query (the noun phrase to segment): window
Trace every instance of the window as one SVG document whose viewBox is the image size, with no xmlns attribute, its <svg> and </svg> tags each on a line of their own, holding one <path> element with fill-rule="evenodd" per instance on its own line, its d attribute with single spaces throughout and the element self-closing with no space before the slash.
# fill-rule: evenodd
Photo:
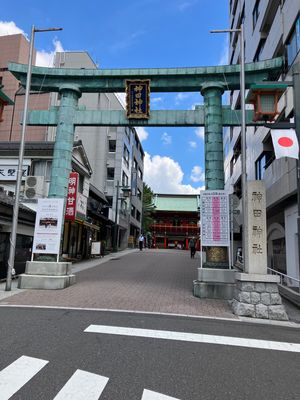
<svg viewBox="0 0 300 400">
<path fill-rule="evenodd" d="M 257 0 L 253 9 L 252 15 L 253 29 L 254 31 L 258 18 L 259 18 L 260 10 L 260 0 Z"/>
<path fill-rule="evenodd" d="M 224 156 L 226 159 L 227 154 L 228 156 L 229 150 L 229 143 L 227 139 L 224 146 Z"/>
<path fill-rule="evenodd" d="M 80 174 L 79 173 L 78 186 L 78 191 L 79 193 L 83 193 L 84 181 L 84 176 Z"/>
<path fill-rule="evenodd" d="M 295 23 L 295 27 L 287 44 L 287 53 L 288 65 L 290 66 L 293 62 L 297 55 L 300 49 L 300 15 Z"/>
<path fill-rule="evenodd" d="M 241 153 L 241 136 L 239 136 L 239 138 L 237 140 L 233 149 L 234 158 L 234 162 L 236 162 L 239 157 Z"/>
<path fill-rule="evenodd" d="M 107 170 L 107 180 L 114 180 L 114 168 L 108 167 Z"/>
<path fill-rule="evenodd" d="M 131 208 L 131 216 L 135 218 L 136 209 L 135 206 L 132 205 Z"/>
<path fill-rule="evenodd" d="M 274 159 L 274 153 L 270 151 L 266 151 L 262 153 L 255 163 L 255 172 L 256 178 L 257 180 L 261 180 L 264 178 L 265 172 L 265 171 L 272 162 Z"/>
<path fill-rule="evenodd" d="M 141 189 L 137 189 L 137 196 L 140 201 L 142 198 L 142 194 L 140 190 Z"/>
<path fill-rule="evenodd" d="M 123 158 L 127 167 L 129 167 L 129 152 L 126 145 L 124 144 Z"/>
<path fill-rule="evenodd" d="M 109 140 L 108 144 L 109 148 L 109 152 L 116 152 L 116 140 Z"/>
<path fill-rule="evenodd" d="M 113 201 L 113 197 L 111 196 L 106 196 L 106 197 L 108 204 L 109 207 L 112 207 Z"/>
<path fill-rule="evenodd" d="M 136 213 L 136 217 L 137 221 L 140 221 L 141 219 L 141 214 L 137 209 Z"/>
<path fill-rule="evenodd" d="M 133 167 L 136 171 L 138 168 L 137 159 L 136 161 L 135 157 L 133 163 Z"/>
<path fill-rule="evenodd" d="M 265 38 L 264 38 L 260 40 L 258 47 L 253 60 L 254 62 L 259 61 L 262 59 L 261 56 L 262 52 L 263 52 L 266 40 Z"/>
<path fill-rule="evenodd" d="M 128 177 L 124 171 L 122 173 L 122 186 L 123 186 L 127 187 L 128 185 Z"/>
<path fill-rule="evenodd" d="M 141 180 L 143 179 L 143 174 L 140 168 L 138 170 L 138 175 Z"/>
<path fill-rule="evenodd" d="M 43 161 L 38 160 L 40 161 L 34 161 L 33 165 L 33 169 L 32 174 L 35 176 L 44 176 L 46 181 L 50 181 L 51 175 L 51 169 L 52 161 L 48 160 L 50 161 L 42 160 Z"/>
<path fill-rule="evenodd" d="M 130 142 L 130 128 L 126 127 L 125 128 L 125 133 L 127 137 L 129 140 Z"/>
</svg>

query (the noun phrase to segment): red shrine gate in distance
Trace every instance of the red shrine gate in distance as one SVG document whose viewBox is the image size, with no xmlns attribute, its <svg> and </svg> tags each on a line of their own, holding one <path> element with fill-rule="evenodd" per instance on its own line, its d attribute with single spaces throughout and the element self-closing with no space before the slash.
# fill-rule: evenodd
<svg viewBox="0 0 300 400">
<path fill-rule="evenodd" d="M 150 231 L 152 238 L 152 247 L 167 249 L 189 249 L 189 241 L 193 236 L 197 241 L 197 250 L 200 250 L 199 232 L 200 233 L 199 221 L 200 205 L 200 195 L 193 195 L 164 194 L 155 194 L 153 201 L 155 209 L 152 215 L 154 222 L 150 227 Z"/>
</svg>

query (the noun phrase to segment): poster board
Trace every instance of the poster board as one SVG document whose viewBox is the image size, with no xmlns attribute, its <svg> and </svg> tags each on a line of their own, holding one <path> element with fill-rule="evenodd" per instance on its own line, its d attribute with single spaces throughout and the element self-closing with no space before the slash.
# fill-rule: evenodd
<svg viewBox="0 0 300 400">
<path fill-rule="evenodd" d="M 56 198 L 44 198 L 42 199 L 38 199 L 38 204 L 36 216 L 33 245 L 33 253 L 50 254 L 54 254 L 58 255 L 60 249 L 61 235 L 63 215 L 64 203 L 64 199 Z"/>
<path fill-rule="evenodd" d="M 229 197 L 227 192 L 223 190 L 207 190 L 205 191 L 201 191 L 201 205 L 200 209 L 201 223 L 201 242 L 202 246 L 230 247 L 230 229 L 229 206 Z"/>
<path fill-rule="evenodd" d="M 99 241 L 97 242 L 92 242 L 91 247 L 91 254 L 94 255 L 100 255 L 101 253 L 101 242 Z"/>
</svg>

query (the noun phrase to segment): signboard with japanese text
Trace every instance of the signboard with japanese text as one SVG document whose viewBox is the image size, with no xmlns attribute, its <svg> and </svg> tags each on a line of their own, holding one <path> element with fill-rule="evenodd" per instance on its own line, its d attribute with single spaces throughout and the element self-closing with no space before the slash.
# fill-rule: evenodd
<svg viewBox="0 0 300 400">
<path fill-rule="evenodd" d="M 207 190 L 201 192 L 200 196 L 201 200 L 200 214 L 201 226 L 201 242 L 202 246 L 228 247 L 230 244 L 230 236 L 229 213 L 229 198 L 227 193 L 223 190 Z"/>
<path fill-rule="evenodd" d="M 148 119 L 150 116 L 150 80 L 148 79 L 146 80 L 126 80 L 126 114 L 128 119 L 132 118 L 133 119 Z"/>
<path fill-rule="evenodd" d="M 65 219 L 67 220 L 74 221 L 76 217 L 77 194 L 79 176 L 80 175 L 76 172 L 71 172 L 69 176 L 68 190 L 67 195 L 66 206 Z"/>
<path fill-rule="evenodd" d="M 18 166 L 16 165 L 0 165 L 0 181 L 15 181 L 17 178 L 17 174 Z M 24 166 L 23 164 L 22 173 L 22 179 L 25 179 L 28 175 L 29 166 Z"/>
<path fill-rule="evenodd" d="M 248 181 L 247 186 L 247 197 L 248 199 L 247 204 L 248 224 L 247 247 L 247 253 L 245 271 L 253 273 L 263 274 L 267 274 L 267 260 L 266 223 L 266 194 L 264 182 L 260 180 L 256 181 Z"/>
<path fill-rule="evenodd" d="M 38 199 L 38 203 L 36 217 L 34 236 L 33 245 L 33 253 L 54 254 L 59 254 L 61 238 L 62 221 L 63 217 L 64 199 L 50 198 L 52 199 Z"/>
<path fill-rule="evenodd" d="M 76 211 L 76 217 L 83 218 L 87 217 L 86 216 L 87 208 L 87 197 L 82 194 L 78 192 L 77 194 Z"/>
</svg>

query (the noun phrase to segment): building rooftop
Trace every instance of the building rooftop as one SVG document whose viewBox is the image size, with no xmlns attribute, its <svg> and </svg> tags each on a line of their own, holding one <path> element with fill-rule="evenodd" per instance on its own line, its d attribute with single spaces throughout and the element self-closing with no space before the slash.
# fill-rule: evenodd
<svg viewBox="0 0 300 400">
<path fill-rule="evenodd" d="M 156 211 L 173 211 L 192 212 L 196 212 L 199 210 L 200 202 L 200 195 L 187 195 L 159 194 L 155 194 L 153 200 Z"/>
</svg>

